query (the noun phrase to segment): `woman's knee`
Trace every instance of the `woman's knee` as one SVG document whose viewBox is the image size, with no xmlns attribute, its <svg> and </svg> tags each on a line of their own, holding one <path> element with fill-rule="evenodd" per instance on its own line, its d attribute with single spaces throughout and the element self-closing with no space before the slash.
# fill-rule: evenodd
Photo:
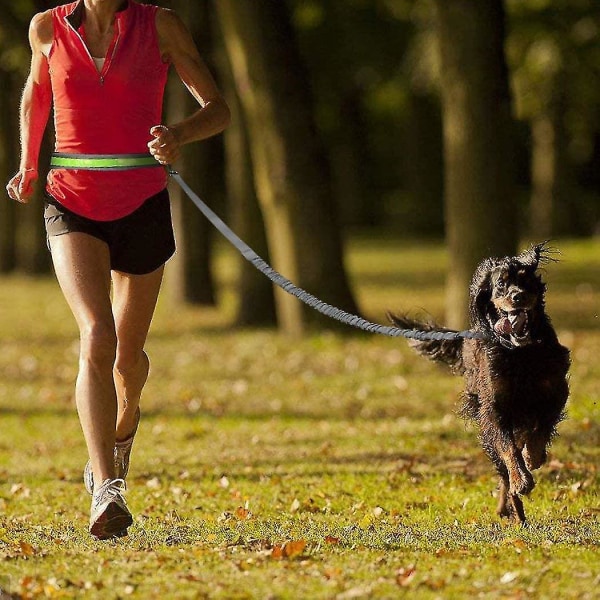
<svg viewBox="0 0 600 600">
<path fill-rule="evenodd" d="M 82 360 L 95 364 L 107 366 L 112 366 L 115 362 L 117 343 L 115 328 L 113 323 L 96 322 L 86 327 L 81 330 L 80 341 L 80 356 Z"/>
</svg>

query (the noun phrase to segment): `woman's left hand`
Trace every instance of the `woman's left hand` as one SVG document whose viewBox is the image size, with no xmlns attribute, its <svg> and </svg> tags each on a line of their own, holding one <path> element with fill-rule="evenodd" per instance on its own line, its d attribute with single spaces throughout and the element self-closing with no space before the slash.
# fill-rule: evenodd
<svg viewBox="0 0 600 600">
<path fill-rule="evenodd" d="M 148 143 L 148 147 L 151 155 L 160 163 L 164 165 L 173 163 L 180 157 L 180 144 L 172 129 L 164 125 L 158 125 L 151 128 L 150 133 L 155 138 Z"/>
</svg>

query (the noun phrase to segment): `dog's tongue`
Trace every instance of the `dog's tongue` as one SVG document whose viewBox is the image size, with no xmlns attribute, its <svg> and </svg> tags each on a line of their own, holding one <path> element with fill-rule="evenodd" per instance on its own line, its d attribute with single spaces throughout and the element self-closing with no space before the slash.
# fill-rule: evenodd
<svg viewBox="0 0 600 600">
<path fill-rule="evenodd" d="M 514 313 L 509 315 L 508 318 L 510 322 L 512 331 L 515 334 L 520 337 L 522 337 L 527 323 L 527 316 L 525 312 L 522 311 L 515 314 Z"/>
<path fill-rule="evenodd" d="M 512 326 L 510 321 L 508 317 L 501 317 L 494 325 L 494 329 L 498 334 L 503 335 L 509 335 L 512 331 Z"/>
<path fill-rule="evenodd" d="M 494 329 L 498 334 L 503 335 L 514 334 L 517 336 L 521 337 L 524 331 L 527 321 L 527 317 L 526 312 L 510 313 L 508 316 L 502 317 L 494 324 Z"/>
</svg>

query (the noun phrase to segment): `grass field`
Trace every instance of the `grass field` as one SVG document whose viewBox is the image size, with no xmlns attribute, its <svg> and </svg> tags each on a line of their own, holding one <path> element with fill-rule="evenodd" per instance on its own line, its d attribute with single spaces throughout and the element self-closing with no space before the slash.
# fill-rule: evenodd
<svg viewBox="0 0 600 600">
<path fill-rule="evenodd" d="M 127 499 L 136 519 L 127 539 L 96 543 L 87 533 L 89 501 L 80 478 L 86 455 L 72 397 L 78 350 L 76 328 L 53 279 L 5 278 L 0 283 L 0 598 L 250 598 L 273 599 L 432 598 L 600 598 L 599 466 L 600 462 L 600 241 L 563 241 L 561 263 L 548 266 L 548 308 L 563 343 L 572 349 L 571 394 L 568 419 L 562 423 L 548 463 L 536 475 L 537 487 L 524 505 L 530 521 L 528 529 L 502 523 L 494 516 L 496 479 L 476 440 L 476 432 L 454 416 L 462 381 L 411 353 L 403 341 L 349 331 L 346 335 L 325 331 L 294 342 L 268 330 L 232 331 L 231 254 L 225 249 L 218 258 L 224 280 L 219 310 L 172 307 L 166 293 L 161 299 L 148 347 L 153 368 L 143 401 L 143 422 L 134 447 Z M 442 246 L 359 239 L 352 242 L 347 262 L 361 307 L 367 316 L 382 323 L 386 309 L 425 310 L 441 320 L 446 256 Z"/>
</svg>

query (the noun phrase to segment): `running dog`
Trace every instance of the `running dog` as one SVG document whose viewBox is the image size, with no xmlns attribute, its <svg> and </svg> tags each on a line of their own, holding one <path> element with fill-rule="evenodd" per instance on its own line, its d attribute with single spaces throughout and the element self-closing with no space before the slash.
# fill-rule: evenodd
<svg viewBox="0 0 600 600">
<path fill-rule="evenodd" d="M 496 468 L 500 482 L 497 515 L 523 525 L 526 521 L 521 496 L 530 494 L 536 484 L 531 473 L 547 461 L 547 451 L 556 432 L 556 426 L 565 416 L 565 407 L 569 392 L 567 378 L 570 363 L 569 350 L 561 345 L 545 311 L 545 286 L 538 271 L 539 266 L 552 260 L 547 244 L 537 244 L 518 256 L 486 259 L 477 268 L 471 281 L 469 310 L 472 330 L 482 334 L 482 339 L 462 339 L 435 341 L 409 341 L 416 351 L 432 360 L 448 364 L 455 373 L 464 375 L 465 387 L 460 413 L 463 418 L 473 420 L 478 426 L 481 445 Z M 412 319 L 390 314 L 390 318 L 398 327 L 431 331 L 450 331 L 430 323 L 421 323 Z"/>
</svg>

